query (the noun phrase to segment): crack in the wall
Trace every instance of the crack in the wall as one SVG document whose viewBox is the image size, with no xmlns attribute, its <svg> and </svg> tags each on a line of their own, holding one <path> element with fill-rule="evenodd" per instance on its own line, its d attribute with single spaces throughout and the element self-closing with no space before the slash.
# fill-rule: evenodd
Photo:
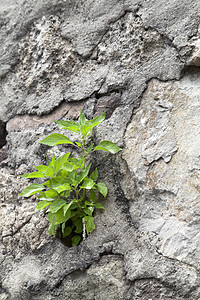
<svg viewBox="0 0 200 300">
<path fill-rule="evenodd" d="M 140 19 L 143 24 L 144 28 L 145 28 L 156 31 L 162 38 L 165 42 L 166 41 L 167 44 L 176 50 L 178 57 L 180 61 L 180 62 L 184 63 L 185 61 L 181 56 L 179 52 L 180 52 L 180 51 L 177 46 L 173 43 L 173 40 L 169 38 L 169 36 L 159 31 L 160 30 L 155 27 L 147 25 L 149 26 L 145 26 L 141 17 L 142 16 L 137 15 Z"/>
<path fill-rule="evenodd" d="M 19 13 L 18 18 L 19 20 L 21 16 L 22 23 L 21 24 L 15 23 L 12 29 L 11 28 L 7 29 L 7 35 L 12 33 L 13 37 L 13 43 L 17 43 L 16 44 L 28 34 L 29 34 L 34 23 L 41 19 L 44 15 L 43 10 L 44 6 L 43 9 L 39 9 L 35 14 L 31 16 L 31 20 L 30 18 L 28 18 L 28 22 L 24 17 L 24 13 L 25 13 L 23 9 L 21 11 L 19 8 Z M 54 5 L 49 5 L 45 7 L 45 13 L 46 17 L 49 17 L 53 15 L 61 15 L 62 11 L 65 7 L 65 3 L 63 3 L 59 2 L 59 6 L 58 4 Z M 14 62 L 10 61 L 10 67 L 7 71 L 2 74 L 0 74 L 1 79 L 7 76 L 7 75 L 11 70 L 13 71 L 20 62 L 19 56 L 16 61 L 15 59 Z M 18 55 L 18 49 L 17 49 L 14 57 L 16 58 Z M 30 6 L 29 8 L 29 13 L 30 11 Z M 15 29 L 13 32 L 13 28 Z"/>
<path fill-rule="evenodd" d="M 7 130 L 9 134 L 9 132 L 25 130 L 31 128 L 33 129 L 45 124 L 50 125 L 54 120 L 58 120 L 62 118 L 67 116 L 68 118 L 77 119 L 79 115 L 80 111 L 83 108 L 85 101 L 71 102 L 70 103 L 63 100 L 58 106 L 53 109 L 51 109 L 49 113 L 46 113 L 41 115 L 33 114 L 29 114 L 17 115 L 9 120 L 7 123 Z"/>
<path fill-rule="evenodd" d="M 130 281 L 129 279 L 130 284 L 130 288 L 129 286 L 128 292 L 132 295 L 133 288 L 137 288 L 136 287 L 138 283 L 143 285 L 144 281 L 148 283 L 148 281 L 151 287 L 154 283 L 158 285 L 160 284 L 165 290 L 166 288 L 166 295 L 162 294 L 163 299 L 167 300 L 170 299 L 175 299 L 180 300 L 184 299 L 181 297 L 183 296 L 182 291 L 176 289 L 176 287 L 172 284 L 170 284 L 167 282 L 158 278 L 152 276 L 148 277 L 149 276 L 145 277 L 140 276 L 142 277 L 137 278 L 133 281 Z M 146 288 L 148 289 L 143 291 L 143 287 L 141 290 L 141 294 L 142 294 L 140 297 L 143 299 L 142 297 L 146 296 L 147 296 L 149 300 L 152 299 L 152 300 L 154 299 L 148 297 L 152 297 L 152 292 L 154 295 L 154 293 L 153 289 L 157 287 L 153 287 L 152 290 L 148 288 Z M 169 290 L 174 292 L 175 293 L 175 297 L 179 297 L 177 298 L 175 298 L 168 294 L 168 292 Z M 158 299 L 161 299 L 160 296 L 160 292 L 159 295 L 157 295 L 159 298 Z M 143 292 L 144 292 L 144 296 L 143 296 Z M 170 297 L 170 298 L 167 297 L 171 296 Z M 186 296 L 185 294 L 184 296 Z M 139 299 L 138 297 L 137 299 Z M 144 299 L 146 299 L 145 297 Z M 156 299 L 158 298 L 154 298 Z M 182 298 L 179 298 L 180 297 Z"/>
<path fill-rule="evenodd" d="M 80 275 L 86 272 L 94 263 L 98 263 L 101 259 L 103 257 L 110 255 L 118 257 L 122 259 L 123 261 L 124 256 L 123 254 L 113 253 L 111 249 L 109 252 L 103 251 L 105 252 L 99 252 L 98 259 L 94 259 L 90 262 L 85 264 L 85 266 L 80 268 L 81 267 L 75 268 L 65 273 L 58 279 L 50 290 L 52 291 L 56 288 L 57 289 L 62 286 L 63 282 L 67 277 L 67 276 L 72 275 L 75 273 L 79 273 L 80 271 Z M 48 287 L 47 291 L 49 289 Z"/>
<path fill-rule="evenodd" d="M 165 44 L 167 43 L 168 45 L 176 50 L 180 63 L 182 63 L 184 62 L 181 57 L 179 53 L 179 49 L 174 45 L 172 40 L 166 35 L 165 35 L 162 33 L 156 28 L 149 26 L 145 26 L 141 17 L 138 13 L 140 8 L 140 7 L 135 11 L 129 10 L 125 10 L 123 14 L 114 22 L 110 23 L 109 25 L 114 23 L 121 19 L 122 18 L 128 13 L 134 13 L 135 16 L 138 17 L 143 25 L 143 28 L 145 28 L 145 30 L 153 30 L 157 32 L 165 42 Z M 182 67 L 182 70 L 178 79 L 176 75 L 175 78 L 167 79 L 166 80 L 164 79 L 158 78 L 157 76 L 153 76 L 145 81 L 145 87 L 141 93 L 138 97 L 138 100 L 136 104 L 137 105 L 133 107 L 131 118 L 130 116 L 129 121 L 127 124 L 127 128 L 130 123 L 131 122 L 136 110 L 140 107 L 141 101 L 143 97 L 144 94 L 148 88 L 149 82 L 150 82 L 154 79 L 156 79 L 160 81 L 161 82 L 171 82 L 180 80 L 182 77 L 182 72 L 185 66 L 185 63 Z M 104 36 L 109 32 L 110 28 L 108 28 L 107 32 L 105 32 L 101 40 L 102 41 Z M 125 136 L 126 130 L 126 128 L 125 127 L 123 136 Z M 94 47 L 96 48 L 101 42 L 100 42 Z"/>
<path fill-rule="evenodd" d="M 145 82 L 145 86 L 143 90 L 138 97 L 138 101 L 136 106 L 133 107 L 131 116 L 130 117 L 123 134 L 123 139 L 125 139 L 126 132 L 128 127 L 131 123 L 135 114 L 136 114 L 138 109 L 140 108 L 144 95 L 148 89 L 149 88 L 149 84 L 154 80 L 156 80 L 160 82 L 166 83 L 171 82 L 177 82 L 181 79 L 183 75 L 182 76 L 181 74 L 179 79 L 166 79 L 166 80 L 158 78 L 159 77 L 154 76 L 149 79 L 148 78 Z"/>
<path fill-rule="evenodd" d="M 134 10 L 126 9 L 117 17 L 113 20 L 109 21 L 107 25 L 108 27 L 104 34 L 101 37 L 101 38 L 95 46 L 95 48 L 97 48 L 99 44 L 100 44 L 107 32 L 109 32 L 110 28 L 111 25 L 116 23 L 119 20 L 125 17 L 127 13 L 133 13 L 133 15 L 138 17 L 141 21 L 142 23 L 142 20 L 140 16 L 138 16 L 139 6 Z M 91 61 L 96 59 L 88 59 L 91 57 L 87 57 L 82 60 L 83 61 L 87 61 L 85 62 Z M 100 90 L 103 85 L 105 82 L 108 74 L 106 74 L 99 90 Z M 93 91 L 88 97 L 88 95 L 84 98 L 82 98 L 82 100 L 87 99 L 93 95 L 94 93 Z M 73 52 L 75 55 L 76 56 L 74 45 L 70 41 L 71 46 L 72 44 Z M 145 28 L 144 24 L 143 27 Z M 46 112 L 49 113 L 50 111 Z M 34 22 L 31 23 L 34 24 Z M 66 38 L 65 40 L 67 40 L 69 42 Z M 94 50 L 95 49 L 91 50 L 94 51 Z M 159 34 L 161 35 L 160 32 Z M 59 33 L 58 34 L 59 36 Z"/>
<path fill-rule="evenodd" d="M 24 227 L 31 221 L 32 215 L 28 218 L 28 219 L 19 226 L 16 230 L 11 233 L 3 235 L 2 238 L 5 238 L 10 236 L 11 237 L 12 237 L 21 231 L 22 228 Z"/>
<path fill-rule="evenodd" d="M 115 174 L 114 177 L 114 179 L 116 183 L 116 193 L 115 191 L 116 196 L 116 200 L 115 200 L 117 204 L 120 208 L 122 213 L 126 216 L 127 221 L 129 225 L 135 228 L 135 224 L 133 223 L 132 218 L 130 212 L 130 201 L 126 198 L 123 190 L 120 183 L 121 182 L 121 178 L 120 178 L 119 174 Z M 118 170 L 118 169 L 119 168 L 115 169 Z"/>
<path fill-rule="evenodd" d="M 171 48 L 175 49 L 179 59 L 180 63 L 182 63 L 184 62 L 179 54 L 179 49 L 174 45 L 172 40 L 166 35 L 165 35 L 158 30 L 158 29 L 151 26 L 145 26 L 141 16 L 138 14 L 139 8 L 134 11 L 135 10 L 128 10 L 130 9 L 124 10 L 124 11 L 121 15 L 112 22 L 108 23 L 109 27 L 106 32 L 105 32 L 101 38 L 101 39 L 95 46 L 95 50 L 103 40 L 103 39 L 106 35 L 111 29 L 110 25 L 112 25 L 116 23 L 118 21 L 124 18 L 128 13 L 132 13 L 133 15 L 134 16 L 139 19 L 142 25 L 142 28 L 146 29 L 144 30 L 146 31 L 151 30 L 155 32 L 160 36 L 164 43 L 165 44 L 169 45 Z M 98 53 L 97 56 L 98 58 Z"/>
<path fill-rule="evenodd" d="M 185 75 L 186 77 L 187 73 L 194 73 L 198 72 L 199 74 L 200 70 L 200 66 L 194 65 L 185 65 L 181 73 L 181 78 L 179 79 L 183 79 Z"/>
<path fill-rule="evenodd" d="M 139 277 L 133 280 L 128 280 L 133 284 L 134 284 L 139 281 L 146 280 L 150 280 L 148 281 L 154 280 L 161 283 L 162 284 L 166 287 L 173 287 L 174 291 L 176 291 L 176 290 L 173 285 L 168 284 L 163 280 L 162 280 L 159 278 L 152 276 L 137 276 Z"/>
<path fill-rule="evenodd" d="M 184 265 L 190 268 L 192 268 L 196 270 L 199 275 L 200 275 L 200 270 L 195 266 L 191 264 L 184 261 L 180 260 L 176 258 L 170 257 L 165 255 L 157 249 L 155 249 L 156 253 L 160 256 L 165 258 L 170 261 L 177 263 L 181 265 Z"/>
<path fill-rule="evenodd" d="M 1 148 L 6 145 L 6 141 L 7 143 L 6 139 L 7 133 L 8 135 L 6 128 L 6 123 L 0 120 L 0 148 Z"/>
<path fill-rule="evenodd" d="M 83 99 L 78 101 L 74 101 L 66 102 L 65 98 L 61 103 L 52 109 L 50 111 L 40 115 L 34 114 L 29 114 L 17 115 L 9 120 L 6 125 L 6 131 L 7 133 L 11 132 L 16 131 L 26 130 L 30 128 L 33 129 L 45 124 L 49 125 L 55 120 L 59 120 L 65 118 L 71 118 L 77 121 L 81 108 L 82 110 L 88 99 L 95 97 L 96 101 L 94 109 L 94 114 L 99 113 L 100 115 L 100 108 L 97 107 L 97 103 L 102 98 L 106 96 L 114 97 L 113 94 L 117 94 L 120 90 L 116 89 L 109 92 L 103 94 L 99 94 L 99 91 L 92 93 L 87 99 Z M 120 104 L 116 106 L 116 102 L 114 107 L 112 107 L 113 109 L 121 105 Z M 102 107 L 106 112 L 107 108 L 106 107 Z M 112 114 L 107 116 L 108 119 Z M 121 90 L 120 94 L 123 92 Z"/>
<path fill-rule="evenodd" d="M 170 162 L 174 156 L 175 155 L 178 153 L 178 146 L 177 149 L 176 149 L 166 157 L 168 158 L 166 160 L 164 156 L 163 158 L 163 155 L 162 155 L 156 159 L 154 159 L 150 162 L 145 162 L 145 166 L 149 166 L 148 167 L 147 173 L 154 167 L 156 163 L 158 163 L 163 160 L 166 164 L 170 163 Z M 147 159 L 142 155 L 141 154 L 141 158 L 145 160 Z"/>
<path fill-rule="evenodd" d="M 123 108 L 123 105 L 121 105 L 121 96 L 122 94 L 115 90 L 115 92 L 107 93 L 104 96 L 95 94 L 95 99 L 96 99 L 93 112 L 94 116 L 95 117 L 105 112 L 106 112 L 106 119 L 109 119 L 117 108 L 119 107 Z"/>
<path fill-rule="evenodd" d="M 70 117 L 74 117 L 76 120 L 81 107 L 83 107 L 86 102 L 93 98 L 95 104 L 93 113 L 97 113 L 97 102 L 103 97 L 109 97 L 112 93 L 119 94 L 120 98 L 128 90 L 128 86 L 125 83 L 123 87 L 119 85 L 113 89 L 108 88 L 104 90 L 103 88 L 109 74 L 109 68 L 108 71 L 105 75 L 97 91 L 93 91 L 84 98 L 76 99 L 79 101 L 73 101 L 67 102 L 67 97 L 65 97 L 63 91 L 63 99 L 58 105 L 39 115 L 34 113 L 15 116 L 21 118 L 26 117 L 35 118 L 39 121 L 35 122 L 39 125 L 41 119 L 43 125 L 45 122 L 45 117 L 50 122 L 49 116 L 52 115 L 63 106 L 69 106 L 64 114 L 59 115 L 56 119 L 60 119 L 68 116 L 70 109 L 69 107 L 74 105 L 78 108 L 74 115 L 70 113 Z M 184 63 L 184 59 L 180 54 L 180 50 L 168 36 L 159 32 L 156 28 L 150 26 L 145 27 L 141 17 L 138 15 L 139 7 L 138 10 L 124 10 L 122 14 L 113 20 L 109 21 L 106 26 L 107 27 L 97 43 L 90 52 L 90 53 L 85 56 L 81 55 L 76 51 L 74 49 L 75 47 L 70 40 L 66 39 L 73 46 L 73 53 L 76 58 L 83 63 L 94 60 L 94 61 L 98 59 L 98 47 L 108 32 L 112 30 L 111 25 L 123 18 L 129 13 L 131 13 L 135 16 L 140 19 L 145 29 L 154 30 L 161 36 L 164 45 L 168 45 L 176 50 L 180 63 Z M 62 286 L 67 277 L 75 272 L 86 272 L 94 263 L 99 261 L 103 257 L 107 255 L 113 255 L 120 256 L 123 260 L 124 264 L 124 254 L 115 252 L 112 246 L 105 249 L 103 247 L 98 254 L 98 258 L 94 258 L 91 254 L 88 259 L 84 259 L 84 252 L 80 260 L 80 264 L 84 261 L 83 268 L 77 268 L 77 266 L 72 270 L 63 274 L 58 274 L 60 276 L 51 288 L 52 292 L 55 288 L 57 289 Z M 113 177 L 114 180 L 117 187 L 115 193 L 116 198 L 115 202 L 121 209 L 121 213 L 127 217 L 128 224 L 136 229 L 136 227 L 132 220 L 130 210 L 130 202 L 125 195 L 121 184 L 122 174 L 119 174 L 120 167 L 118 166 L 115 170 L 116 172 Z M 181 79 L 184 74 L 184 70 L 185 66 L 183 66 L 180 77 L 174 75 L 174 79 L 168 79 L 164 80 L 154 76 L 146 80 L 144 89 L 137 98 L 136 104 L 132 104 L 132 111 L 123 133 L 123 140 L 124 142 L 127 128 L 133 119 L 137 109 L 141 106 L 142 99 L 149 86 L 150 82 L 155 79 L 161 82 L 175 82 Z M 173 290 L 177 291 L 172 285 L 168 285 L 166 280 L 160 280 L 154 277 L 141 277 L 129 282 L 133 284 L 140 280 L 155 280 L 159 282 Z M 167 265 L 167 260 L 171 260 L 178 266 L 179 263 L 189 268 L 194 268 L 194 266 L 172 258 L 165 256 L 157 250 L 155 249 L 155 255 L 158 254 L 167 259 L 166 262 Z M 3 237 L 11 237 L 20 232 L 21 229 L 31 221 L 32 215 L 28 220 L 19 226 L 12 234 L 8 234 Z M 163 157 L 152 161 L 149 165 L 150 168 Z M 10 128 L 10 132 L 16 130 L 17 127 L 14 123 Z M 133 174 L 136 185 L 137 192 L 139 193 L 138 183 L 135 179 L 135 174 Z M 47 282 L 47 287 L 41 288 L 40 292 L 43 290 L 48 291 L 49 286 Z M 126 104 L 120 103 L 117 107 L 123 108 Z M 27 127 L 29 122 L 24 122 L 23 126 Z M 171 192 L 166 190 L 157 190 L 160 192 Z M 40 238 L 42 231 L 40 231 L 38 237 Z M 37 110 L 37 106 L 32 108 Z M 8 121 L 8 123 L 13 120 L 14 118 Z M 94 53 L 97 49 L 97 54 Z M 158 191 L 154 190 L 155 194 Z M 34 23 L 32 20 L 32 26 Z"/>
<path fill-rule="evenodd" d="M 102 35 L 98 42 L 93 48 L 87 56 L 83 57 L 87 59 L 92 57 L 93 56 L 95 51 L 99 45 L 103 40 L 103 39 L 110 30 L 110 25 L 114 24 L 118 21 L 126 16 L 126 14 L 131 12 L 136 14 L 137 10 L 135 12 L 132 10 L 127 9 L 125 10 L 117 17 L 113 20 L 109 21 L 107 25 L 108 27 Z M 97 54 L 96 54 L 94 59 L 97 59 L 98 55 L 98 51 L 97 50 Z"/>
<path fill-rule="evenodd" d="M 140 19 L 144 26 L 144 28 L 155 30 L 159 35 L 163 37 L 163 39 L 165 39 L 169 45 L 173 47 L 177 52 L 180 62 L 184 63 L 184 65 L 186 64 L 186 60 L 185 57 L 180 54 L 181 50 L 185 48 L 185 45 L 181 47 L 178 47 L 174 42 L 175 37 L 171 38 L 165 32 L 165 34 L 158 29 L 157 27 L 148 25 L 146 26 L 142 18 L 142 14 L 140 14 L 140 7 L 137 12 L 137 15 Z M 197 36 L 198 32 L 198 27 L 193 35 L 188 36 L 190 41 L 194 36 Z M 190 50 L 190 53 L 185 56 L 192 56 L 193 53 L 194 47 L 192 44 L 189 45 L 193 50 Z M 187 44 L 186 47 L 188 46 Z M 141 7 L 142 9 L 142 6 Z"/>
</svg>

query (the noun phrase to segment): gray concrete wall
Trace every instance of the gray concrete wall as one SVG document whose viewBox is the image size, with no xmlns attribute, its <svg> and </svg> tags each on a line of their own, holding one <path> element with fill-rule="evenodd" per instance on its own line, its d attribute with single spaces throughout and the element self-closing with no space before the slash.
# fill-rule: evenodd
<svg viewBox="0 0 200 300">
<path fill-rule="evenodd" d="M 0 209 L 0 299 L 49 300 L 61 299 L 65 300 L 160 299 L 165 300 L 200 299 L 200 70 L 200 4 L 199 0 L 185 1 L 165 0 L 45 0 L 41 1 L 27 0 L 0 0 Z M 51 149 L 36 142 L 59 129 L 52 120 L 65 119 L 77 119 L 81 108 L 89 119 L 105 111 L 108 117 L 95 131 L 93 138 L 96 143 L 103 139 L 109 139 L 124 149 L 115 156 L 100 153 L 91 160 L 98 165 L 101 178 L 109 186 L 109 195 L 104 202 L 105 212 L 98 211 L 95 217 L 96 229 L 79 247 L 69 248 L 58 239 L 48 236 L 48 220 L 44 213 L 34 213 L 36 198 L 22 199 L 18 195 L 28 182 L 19 175 L 33 170 L 33 166 L 41 164 L 47 154 L 51 155 Z M 56 145 L 53 149 L 57 155 L 68 149 Z M 71 134 L 71 140 L 77 138 Z"/>
</svg>

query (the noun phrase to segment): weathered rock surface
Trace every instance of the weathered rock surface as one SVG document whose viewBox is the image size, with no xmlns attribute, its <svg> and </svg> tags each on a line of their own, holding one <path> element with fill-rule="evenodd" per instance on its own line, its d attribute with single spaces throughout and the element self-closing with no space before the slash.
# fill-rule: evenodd
<svg viewBox="0 0 200 300">
<path fill-rule="evenodd" d="M 168 83 L 161 83 L 155 80 L 151 82 L 142 100 L 141 105 L 126 131 L 126 148 L 124 152 L 124 157 L 126 160 L 129 168 L 135 179 L 139 195 L 131 205 L 130 210 L 132 217 L 138 224 L 140 230 L 145 231 L 152 231 L 159 235 L 161 239 L 161 243 L 159 250 L 163 255 L 177 259 L 197 267 L 199 259 L 199 251 L 200 247 L 199 240 L 199 193 L 198 189 L 199 181 L 199 158 L 200 136 L 200 125 L 198 85 L 198 71 L 187 74 L 178 82 Z"/>
<path fill-rule="evenodd" d="M 199 36 L 200 4 L 198 0 L 187 1 L 139 0 L 82 1 L 78 0 L 10 1 L 0 0 L 0 183 L 0 299 L 22 300 L 89 299 L 103 300 L 120 299 L 165 300 L 200 299 L 200 197 L 199 190 L 200 168 L 200 71 Z M 90 160 L 99 167 L 101 179 L 109 186 L 109 196 L 103 203 L 106 208 L 105 212 L 97 212 L 95 219 L 96 229 L 79 247 L 69 248 L 58 239 L 48 236 L 48 221 L 45 213 L 34 213 L 36 198 L 22 199 L 17 195 L 29 183 L 18 175 L 34 170 L 32 166 L 44 163 L 46 155 L 52 155 L 52 151 L 47 147 L 36 142 L 59 129 L 53 121 L 57 119 L 77 119 L 81 108 L 89 119 L 106 111 L 106 120 L 95 129 L 92 139 L 96 143 L 103 139 L 111 140 L 124 149 L 115 157 L 98 152 Z M 72 149 L 65 146 L 55 146 L 54 151 L 56 156 Z M 77 135 L 70 133 L 69 138 L 76 141 Z"/>
</svg>

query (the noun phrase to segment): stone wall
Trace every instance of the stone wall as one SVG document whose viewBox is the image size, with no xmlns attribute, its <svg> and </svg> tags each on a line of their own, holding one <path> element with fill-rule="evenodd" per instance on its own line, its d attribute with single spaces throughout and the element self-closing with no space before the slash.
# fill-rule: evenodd
<svg viewBox="0 0 200 300">
<path fill-rule="evenodd" d="M 199 0 L 185 1 L 165 0 L 41 0 L 0 0 L 0 219 L 0 300 L 58 300 L 110 300 L 122 299 L 163 300 L 200 299 L 200 68 L 200 4 Z M 33 170 L 33 166 L 43 163 L 46 155 L 51 153 L 49 147 L 36 143 L 49 134 L 59 130 L 53 120 L 77 119 L 81 108 L 89 119 L 106 111 L 106 119 L 95 131 L 93 138 L 96 143 L 103 139 L 111 140 L 124 149 L 115 156 L 98 153 L 92 159 L 99 167 L 101 179 L 109 185 L 109 195 L 104 202 L 105 212 L 97 212 L 95 218 L 96 229 L 79 247 L 69 248 L 58 239 L 48 236 L 48 220 L 44 213 L 34 213 L 36 198 L 22 199 L 18 195 L 28 182 L 19 175 Z M 57 156 L 63 151 L 67 151 L 66 147 L 56 146 L 54 150 Z M 76 139 L 72 133 L 69 138 Z"/>
</svg>

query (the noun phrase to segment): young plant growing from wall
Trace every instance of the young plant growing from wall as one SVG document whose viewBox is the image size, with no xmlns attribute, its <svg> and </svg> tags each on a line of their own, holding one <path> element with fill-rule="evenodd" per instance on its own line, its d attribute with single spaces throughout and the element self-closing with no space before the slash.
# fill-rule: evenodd
<svg viewBox="0 0 200 300">
<path fill-rule="evenodd" d="M 97 168 L 91 173 L 91 163 L 88 163 L 88 155 L 95 151 L 103 150 L 115 154 L 121 150 L 117 145 L 110 141 L 105 140 L 101 142 L 95 147 L 93 143 L 88 146 L 88 138 L 91 134 L 94 127 L 101 123 L 105 118 L 105 113 L 91 120 L 87 120 L 81 111 L 78 122 L 72 121 L 55 121 L 60 128 L 74 132 L 79 135 L 79 141 L 73 142 L 66 136 L 62 134 L 54 133 L 41 140 L 40 143 L 45 145 L 52 146 L 63 144 L 68 144 L 73 146 L 78 149 L 79 155 L 75 157 L 70 153 L 62 155 L 56 159 L 54 154 L 51 161 L 47 160 L 47 165 L 41 165 L 33 167 L 38 171 L 22 175 L 23 178 L 44 178 L 45 182 L 41 184 L 33 183 L 24 189 L 19 195 L 25 197 L 29 197 L 37 193 L 39 201 L 36 206 L 35 211 L 47 210 L 48 215 L 48 219 L 50 223 L 48 231 L 50 235 L 56 235 L 59 231 L 62 239 L 68 237 L 72 246 L 76 246 L 90 234 L 95 229 L 94 218 L 94 213 L 95 209 L 104 209 L 103 205 L 99 202 L 101 194 L 106 198 L 108 191 L 106 186 L 103 182 L 98 182 L 98 172 Z"/>
</svg>

